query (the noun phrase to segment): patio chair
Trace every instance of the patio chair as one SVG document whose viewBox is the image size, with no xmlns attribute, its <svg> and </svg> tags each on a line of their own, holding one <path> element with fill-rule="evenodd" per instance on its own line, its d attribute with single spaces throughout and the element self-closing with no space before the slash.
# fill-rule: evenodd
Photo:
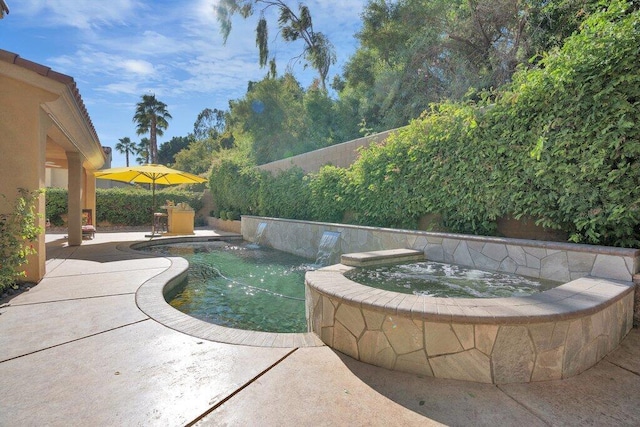
<svg viewBox="0 0 640 427">
<path fill-rule="evenodd" d="M 92 209 L 82 209 L 82 236 L 83 238 L 94 239 L 96 230 L 93 223 Z"/>
<path fill-rule="evenodd" d="M 154 215 L 153 225 L 152 230 L 152 234 L 159 234 L 164 232 L 168 232 L 168 214 L 164 213 L 156 212 Z"/>
</svg>

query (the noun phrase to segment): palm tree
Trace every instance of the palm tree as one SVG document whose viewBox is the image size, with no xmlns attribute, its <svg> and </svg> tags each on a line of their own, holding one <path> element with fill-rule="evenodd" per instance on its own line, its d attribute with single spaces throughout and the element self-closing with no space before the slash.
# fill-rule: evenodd
<svg viewBox="0 0 640 427">
<path fill-rule="evenodd" d="M 168 113 L 166 104 L 157 100 L 155 95 L 142 95 L 142 101 L 137 104 L 136 112 L 133 118 L 133 122 L 137 124 L 137 134 L 141 135 L 149 133 L 149 149 L 150 159 L 152 163 L 157 163 L 157 136 L 162 136 L 164 131 L 168 126 L 168 120 L 173 117 Z"/>
<path fill-rule="evenodd" d="M 119 139 L 119 143 L 116 144 L 115 149 L 122 154 L 125 154 L 126 162 L 126 166 L 128 167 L 130 162 L 129 161 L 129 155 L 135 155 L 138 151 L 136 145 L 133 141 L 132 142 L 128 136 L 123 138 Z"/>
<path fill-rule="evenodd" d="M 148 138 L 142 138 L 135 148 L 138 155 L 135 161 L 139 164 L 148 164 L 150 159 L 150 142 Z"/>
</svg>

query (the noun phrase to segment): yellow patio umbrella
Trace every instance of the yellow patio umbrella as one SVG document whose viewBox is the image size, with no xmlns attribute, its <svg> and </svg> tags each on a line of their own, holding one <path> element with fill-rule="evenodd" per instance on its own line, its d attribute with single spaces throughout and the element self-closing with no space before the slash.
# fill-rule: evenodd
<svg viewBox="0 0 640 427">
<path fill-rule="evenodd" d="M 206 179 L 192 174 L 167 167 L 168 166 L 153 164 L 146 164 L 144 165 L 136 165 L 125 167 L 114 168 L 97 171 L 95 177 L 101 179 L 107 179 L 124 182 L 135 183 L 147 183 L 151 184 L 153 197 L 152 206 L 152 214 L 155 210 L 155 184 L 167 185 L 205 183 Z"/>
</svg>

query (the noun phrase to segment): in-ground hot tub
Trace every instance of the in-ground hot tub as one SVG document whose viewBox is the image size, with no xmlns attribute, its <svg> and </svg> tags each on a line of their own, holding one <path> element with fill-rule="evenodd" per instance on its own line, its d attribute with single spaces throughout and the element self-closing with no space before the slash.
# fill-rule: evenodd
<svg viewBox="0 0 640 427">
<path fill-rule="evenodd" d="M 488 383 L 506 383 L 540 381 L 571 377 L 591 367 L 616 347 L 633 326 L 633 283 L 592 277 L 582 277 L 547 291 L 524 297 L 476 299 L 470 298 L 443 298 L 404 294 L 372 288 L 347 279 L 343 274 L 356 266 L 382 264 L 424 257 L 423 251 L 399 249 L 342 255 L 341 263 L 306 274 L 306 300 L 309 329 L 319 335 L 323 342 L 335 349 L 361 361 L 390 369 L 423 375 Z"/>
</svg>

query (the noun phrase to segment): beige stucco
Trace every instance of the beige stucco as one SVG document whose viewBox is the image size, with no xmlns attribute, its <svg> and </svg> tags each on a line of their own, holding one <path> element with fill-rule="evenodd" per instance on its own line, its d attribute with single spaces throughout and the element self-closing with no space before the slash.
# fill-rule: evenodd
<svg viewBox="0 0 640 427">
<path fill-rule="evenodd" d="M 46 187 L 46 168 L 66 169 L 68 173 L 67 181 L 69 192 L 69 245 L 78 245 L 82 243 L 81 222 L 81 209 L 92 208 L 95 216 L 95 180 L 93 172 L 101 167 L 105 160 L 102 148 L 75 84 L 73 78 L 56 72 L 45 66 L 25 60 L 10 52 L 0 50 L 0 184 L 0 193 L 5 194 L 11 207 L 20 187 L 32 190 Z M 35 244 L 39 255 L 31 257 L 26 267 L 27 281 L 38 281 L 45 275 L 45 240 L 43 234 Z M 41 215 L 40 224 L 44 229 L 46 216 L 44 196 L 41 196 L 37 208 Z"/>
</svg>

